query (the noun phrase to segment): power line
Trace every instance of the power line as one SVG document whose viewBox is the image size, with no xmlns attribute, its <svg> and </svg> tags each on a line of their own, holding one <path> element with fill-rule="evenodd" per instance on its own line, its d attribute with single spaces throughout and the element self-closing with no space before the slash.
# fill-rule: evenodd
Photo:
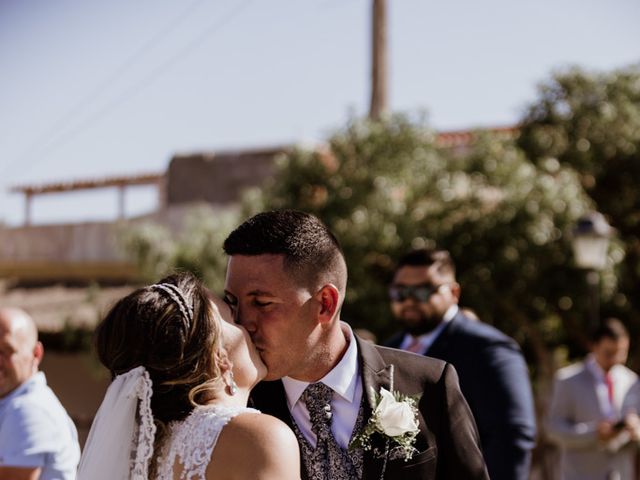
<svg viewBox="0 0 640 480">
<path fill-rule="evenodd" d="M 74 128 L 65 132 L 58 128 L 49 129 L 54 132 L 61 131 L 45 143 L 30 149 L 0 171 L 0 176 L 6 175 L 13 167 L 19 165 L 25 170 L 34 166 L 44 158 L 34 154 L 45 150 L 49 152 L 67 143 L 111 111 L 135 96 L 146 87 L 151 84 L 176 63 L 184 58 L 209 36 L 222 28 L 250 4 L 254 0 L 247 0 L 206 28 L 183 47 L 154 69 L 140 81 L 125 91 L 102 108 L 92 114 Z M 98 96 L 103 85 L 107 86 L 120 75 L 154 44 L 155 39 L 162 35 L 166 35 L 167 26 L 159 32 L 139 50 L 126 61 L 105 81 L 88 96 Z M 201 0 L 197 0 L 179 17 L 181 22 Z M 79 102 L 75 107 L 65 114 L 64 118 L 70 117 L 82 106 Z"/>
<path fill-rule="evenodd" d="M 149 51 L 156 47 L 159 42 L 179 26 L 204 0 L 196 0 L 189 5 L 176 19 L 173 19 L 164 25 L 157 33 L 152 36 L 136 51 L 131 55 L 89 93 L 83 97 L 73 106 L 51 124 L 19 158 L 17 163 L 44 149 L 56 136 L 64 131 L 67 124 L 73 120 L 79 113 L 83 109 L 95 102 L 111 85 L 143 56 Z"/>
</svg>

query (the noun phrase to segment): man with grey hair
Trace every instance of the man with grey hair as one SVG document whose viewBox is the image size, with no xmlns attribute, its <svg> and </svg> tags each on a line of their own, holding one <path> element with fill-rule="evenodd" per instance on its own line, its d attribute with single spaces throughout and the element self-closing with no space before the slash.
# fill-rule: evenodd
<svg viewBox="0 0 640 480">
<path fill-rule="evenodd" d="M 74 480 L 80 453 L 76 428 L 52 390 L 47 386 L 44 373 L 37 371 L 44 354 L 43 344 L 38 341 L 37 328 L 32 318 L 25 311 L 15 308 L 0 308 L 0 477 L 15 480 L 29 479 L 52 480 Z"/>
</svg>

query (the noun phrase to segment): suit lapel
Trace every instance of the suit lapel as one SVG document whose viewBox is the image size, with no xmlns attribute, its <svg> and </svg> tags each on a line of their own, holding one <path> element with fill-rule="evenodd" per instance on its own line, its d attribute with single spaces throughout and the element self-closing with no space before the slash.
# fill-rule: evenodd
<svg viewBox="0 0 640 480">
<path fill-rule="evenodd" d="M 265 414 L 271 415 L 285 422 L 291 430 L 296 431 L 293 423 L 293 419 L 288 408 L 284 386 L 280 379 L 275 381 L 261 382 L 252 390 L 250 401 L 250 406 L 256 408 Z M 304 464 L 305 460 L 300 446 L 300 467 L 301 480 L 308 480 L 307 470 Z"/>
<path fill-rule="evenodd" d="M 391 389 L 391 365 L 387 365 L 374 346 L 370 343 L 363 341 L 356 337 L 360 359 L 360 364 L 363 383 L 363 394 L 367 394 L 367 402 L 369 407 L 373 409 L 375 405 L 371 389 L 378 393 L 381 387 Z"/>
<path fill-rule="evenodd" d="M 406 332 L 404 330 L 399 332 L 394 335 L 386 342 L 385 343 L 386 346 L 393 348 L 400 348 Z"/>
<path fill-rule="evenodd" d="M 461 320 L 459 311 L 450 322 L 445 327 L 440 333 L 433 343 L 426 352 L 425 355 L 440 359 L 448 350 L 451 338 L 457 329 Z"/>
<path fill-rule="evenodd" d="M 282 420 L 291 428 L 293 427 L 292 423 L 293 421 L 287 405 L 286 394 L 281 380 L 261 382 L 254 388 L 251 394 L 251 399 L 254 407 L 258 409 L 262 412 L 276 417 Z"/>
<path fill-rule="evenodd" d="M 381 387 L 391 391 L 392 377 L 392 365 L 387 365 L 374 346 L 367 342 L 362 341 L 356 336 L 358 348 L 362 378 L 363 392 L 367 399 L 366 405 L 368 407 L 365 412 L 365 423 L 368 421 L 375 406 L 375 399 L 374 392 L 378 393 Z M 373 440 L 373 448 L 364 452 L 363 471 L 363 479 L 380 479 L 386 462 L 384 458 L 377 458 L 374 454 L 374 450 L 385 451 L 385 442 L 377 436 Z"/>
</svg>

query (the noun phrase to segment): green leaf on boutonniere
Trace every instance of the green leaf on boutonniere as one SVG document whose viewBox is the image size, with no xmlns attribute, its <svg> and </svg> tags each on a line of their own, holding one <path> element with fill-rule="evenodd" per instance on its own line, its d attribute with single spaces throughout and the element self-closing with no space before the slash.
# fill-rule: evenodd
<svg viewBox="0 0 640 480">
<path fill-rule="evenodd" d="M 398 392 L 393 392 L 381 387 L 380 392 L 371 391 L 376 403 L 371 416 L 361 433 L 355 436 L 349 446 L 350 449 L 361 448 L 366 451 L 372 448 L 371 437 L 376 434 L 390 441 L 393 446 L 390 451 L 400 454 L 406 461 L 412 457 L 416 450 L 413 446 L 419 431 L 418 420 L 417 399 Z"/>
</svg>

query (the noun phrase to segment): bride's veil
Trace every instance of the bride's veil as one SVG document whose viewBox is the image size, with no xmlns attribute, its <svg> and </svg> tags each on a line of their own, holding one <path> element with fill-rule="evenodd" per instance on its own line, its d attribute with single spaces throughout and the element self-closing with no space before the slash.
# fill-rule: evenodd
<svg viewBox="0 0 640 480">
<path fill-rule="evenodd" d="M 148 373 L 144 367 L 138 367 L 116 377 L 110 385 L 93 422 L 82 455 L 77 476 L 78 480 L 147 480 L 150 460 L 153 454 L 154 437 L 156 429 L 151 410 L 152 383 Z"/>
</svg>

